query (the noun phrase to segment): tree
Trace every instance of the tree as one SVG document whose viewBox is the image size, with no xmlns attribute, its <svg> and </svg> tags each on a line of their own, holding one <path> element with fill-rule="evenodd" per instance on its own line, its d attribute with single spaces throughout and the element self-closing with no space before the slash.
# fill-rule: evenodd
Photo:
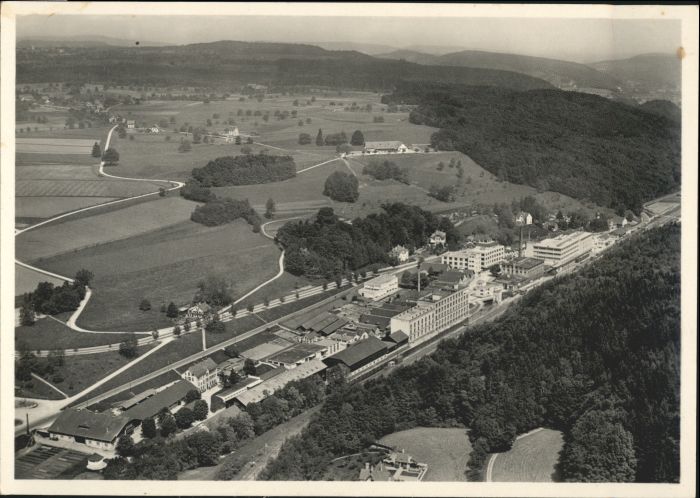
<svg viewBox="0 0 700 498">
<path fill-rule="evenodd" d="M 131 436 L 126 434 L 122 434 L 119 438 L 117 442 L 116 449 L 117 454 L 123 457 L 133 456 L 134 452 L 134 442 Z"/>
<path fill-rule="evenodd" d="M 119 153 L 113 148 L 109 148 L 103 153 L 102 159 L 106 165 L 111 166 L 117 164 L 119 161 Z"/>
<path fill-rule="evenodd" d="M 88 286 L 90 282 L 94 276 L 94 274 L 88 270 L 84 269 L 80 269 L 76 274 L 74 278 L 76 285 L 84 286 Z"/>
<path fill-rule="evenodd" d="M 347 144 L 340 144 L 336 146 L 336 151 L 337 153 L 346 154 L 351 151 L 352 151 L 352 147 Z"/>
<path fill-rule="evenodd" d="M 324 144 L 323 133 L 322 135 L 322 130 L 319 128 L 316 138 L 315 142 L 317 146 L 321 146 Z"/>
<path fill-rule="evenodd" d="M 215 434 L 203 431 L 198 431 L 185 438 L 185 442 L 188 448 L 194 455 L 198 466 L 212 466 L 218 464 L 221 451 L 221 442 Z"/>
<path fill-rule="evenodd" d="M 140 302 L 139 309 L 142 311 L 149 311 L 151 308 L 151 304 L 149 300 L 145 298 Z"/>
<path fill-rule="evenodd" d="M 201 399 L 201 394 L 199 390 L 195 389 L 190 389 L 186 394 L 184 399 L 186 403 L 190 403 L 197 400 Z"/>
<path fill-rule="evenodd" d="M 142 431 L 143 436 L 147 438 L 151 439 L 157 436 L 157 430 L 155 420 L 152 418 L 148 418 L 143 421 L 141 425 Z"/>
<path fill-rule="evenodd" d="M 224 323 L 220 321 L 218 313 L 214 313 L 212 320 L 206 325 L 206 333 L 219 334 L 225 332 L 225 327 Z"/>
<path fill-rule="evenodd" d="M 494 264 L 488 268 L 491 274 L 491 275 L 496 277 L 500 275 L 501 273 L 501 268 L 500 264 Z"/>
<path fill-rule="evenodd" d="M 269 198 L 266 203 L 266 211 L 264 216 L 270 220 L 273 216 L 276 209 L 274 201 L 272 198 Z"/>
<path fill-rule="evenodd" d="M 119 346 L 119 354 L 127 358 L 132 358 L 136 357 L 138 353 L 137 351 L 138 343 L 135 334 L 130 334 L 128 338 L 121 342 Z"/>
<path fill-rule="evenodd" d="M 311 136 L 307 133 L 301 133 L 299 134 L 298 143 L 301 145 L 306 145 L 311 143 Z"/>
<path fill-rule="evenodd" d="M 206 276 L 204 280 L 200 281 L 198 285 L 198 290 L 194 297 L 194 302 L 205 302 L 215 306 L 225 306 L 231 303 L 232 299 L 230 282 L 219 275 L 213 273 Z"/>
<path fill-rule="evenodd" d="M 351 137 L 351 142 L 350 140 L 351 145 L 356 146 L 360 146 L 364 145 L 365 141 L 363 134 L 360 130 L 355 130 Z"/>
<path fill-rule="evenodd" d="M 186 429 L 190 427 L 195 420 L 193 411 L 186 407 L 183 407 L 175 413 L 175 421 L 179 429 Z"/>
<path fill-rule="evenodd" d="M 159 331 L 156 329 L 154 329 L 151 334 L 154 340 L 157 340 L 159 336 Z"/>
<path fill-rule="evenodd" d="M 175 337 L 179 337 L 181 334 L 182 330 L 180 326 L 178 325 L 176 325 L 173 329 L 173 334 Z"/>
<path fill-rule="evenodd" d="M 254 360 L 247 358 L 244 363 L 243 372 L 247 375 L 254 376 L 256 373 L 256 368 Z"/>
<path fill-rule="evenodd" d="M 196 420 L 205 420 L 209 412 L 209 408 L 206 400 L 201 400 L 196 401 L 193 407 L 193 413 Z"/>
<path fill-rule="evenodd" d="M 102 153 L 101 147 L 100 146 L 98 142 L 95 142 L 92 149 L 92 157 L 101 157 Z"/>
<path fill-rule="evenodd" d="M 176 318 L 178 315 L 178 307 L 173 303 L 175 302 L 170 302 L 167 307 L 166 314 L 167 317 L 172 318 Z"/>
<path fill-rule="evenodd" d="M 341 202 L 355 202 L 359 196 L 359 182 L 355 176 L 341 171 L 336 171 L 327 178 L 324 187 L 323 194 L 334 200 Z"/>
<path fill-rule="evenodd" d="M 35 313 L 28 299 L 25 299 L 22 304 L 20 308 L 20 322 L 22 326 L 32 326 L 35 322 Z"/>
<path fill-rule="evenodd" d="M 166 412 L 160 420 L 160 430 L 161 436 L 166 437 L 176 432 L 177 428 L 177 424 L 175 419 L 172 414 Z"/>
</svg>

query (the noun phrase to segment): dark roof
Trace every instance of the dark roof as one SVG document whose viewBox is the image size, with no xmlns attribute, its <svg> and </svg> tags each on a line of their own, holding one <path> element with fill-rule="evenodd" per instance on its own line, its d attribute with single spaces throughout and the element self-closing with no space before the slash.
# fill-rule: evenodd
<svg viewBox="0 0 700 498">
<path fill-rule="evenodd" d="M 465 276 L 463 272 L 454 270 L 450 270 L 443 273 L 436 279 L 437 282 L 441 282 L 455 284 L 459 283 Z"/>
<path fill-rule="evenodd" d="M 389 335 L 384 339 L 389 340 L 397 344 L 408 341 L 409 337 L 403 331 L 399 330 Z"/>
<path fill-rule="evenodd" d="M 197 389 L 194 385 L 187 381 L 183 380 L 179 380 L 169 387 L 122 413 L 129 419 L 142 420 L 152 417 L 159 413 L 163 408 L 167 408 L 182 400 L 190 390 Z"/>
<path fill-rule="evenodd" d="M 323 349 L 322 347 L 314 344 L 299 343 L 271 355 L 265 361 L 274 361 L 289 364 L 295 363 L 314 355 Z"/>
<path fill-rule="evenodd" d="M 125 410 L 141 402 L 147 398 L 155 394 L 157 390 L 150 388 L 140 393 L 135 395 L 130 399 L 118 402 L 113 405 L 121 408 Z"/>
<path fill-rule="evenodd" d="M 122 416 L 118 416 L 114 415 L 110 412 L 100 413 L 92 412 L 88 410 L 80 410 L 69 408 L 60 413 L 58 417 L 49 428 L 49 433 L 56 433 L 71 436 L 78 436 L 106 442 L 111 442 L 116 439 L 119 434 L 129 422 L 129 418 Z"/>
<path fill-rule="evenodd" d="M 401 313 L 403 310 L 396 310 L 381 308 L 372 308 L 371 313 L 371 315 L 390 318 L 396 315 Z"/>
<path fill-rule="evenodd" d="M 372 336 L 355 344 L 327 358 L 339 361 L 352 368 L 373 356 L 383 354 L 387 349 L 387 345 L 382 341 Z"/>
<path fill-rule="evenodd" d="M 263 364 L 256 367 L 256 376 L 264 381 L 274 377 L 288 370 L 281 366 L 279 367 L 273 367 L 269 365 Z M 270 369 L 261 372 L 259 369 L 263 365 L 270 368 Z"/>
<path fill-rule="evenodd" d="M 314 331 L 320 331 L 337 321 L 338 317 L 334 315 L 330 314 L 327 317 L 320 321 L 313 324 L 310 328 Z"/>
<path fill-rule="evenodd" d="M 382 316 L 373 315 L 367 314 L 362 314 L 360 317 L 360 322 L 368 324 L 375 325 L 381 328 L 385 328 L 389 326 L 390 322 L 390 318 Z"/>
<path fill-rule="evenodd" d="M 88 457 L 88 460 L 92 462 L 99 462 L 103 460 L 104 460 L 105 457 L 99 454 L 95 453 L 94 453 Z"/>
<path fill-rule="evenodd" d="M 245 388 L 251 385 L 251 384 L 260 383 L 261 379 L 257 377 L 248 377 L 238 382 L 229 388 L 219 391 L 213 395 L 218 397 L 224 401 L 227 401 L 232 398 L 234 394 L 238 394 L 241 389 Z"/>
<path fill-rule="evenodd" d="M 194 376 L 199 378 L 206 374 L 207 370 L 210 371 L 214 370 L 217 366 L 215 362 L 210 358 L 208 357 L 203 360 L 190 366 L 186 371 L 188 371 Z"/>
<path fill-rule="evenodd" d="M 326 326 L 320 332 L 325 335 L 328 335 L 334 332 L 349 322 L 343 318 L 339 318 L 335 321 Z"/>
</svg>

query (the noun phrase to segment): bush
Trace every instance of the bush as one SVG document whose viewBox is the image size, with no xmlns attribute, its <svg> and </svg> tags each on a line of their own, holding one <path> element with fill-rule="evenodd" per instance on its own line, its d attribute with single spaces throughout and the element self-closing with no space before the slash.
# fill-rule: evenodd
<svg viewBox="0 0 700 498">
<path fill-rule="evenodd" d="M 359 196 L 359 184 L 357 178 L 353 175 L 340 171 L 336 171 L 329 176 L 325 182 L 323 194 L 334 200 L 341 202 L 355 202 Z"/>
<path fill-rule="evenodd" d="M 362 173 L 373 177 L 378 180 L 392 179 L 405 184 L 409 184 L 408 171 L 406 168 L 401 168 L 393 162 L 388 160 L 381 161 L 374 159 L 364 167 Z"/>
</svg>

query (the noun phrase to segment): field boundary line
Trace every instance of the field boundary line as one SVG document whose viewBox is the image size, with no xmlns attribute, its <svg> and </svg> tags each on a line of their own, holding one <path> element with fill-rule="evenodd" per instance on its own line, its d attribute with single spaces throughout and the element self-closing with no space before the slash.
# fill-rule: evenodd
<svg viewBox="0 0 700 498">
<path fill-rule="evenodd" d="M 296 173 L 299 174 L 316 168 L 337 160 L 341 158 L 335 158 L 328 160 L 297 171 Z"/>
<path fill-rule="evenodd" d="M 68 399 L 69 397 L 67 394 L 54 385 L 44 379 L 36 374 L 32 372 L 31 374 L 33 378 L 37 379 L 38 380 L 52 388 L 54 390 L 61 394 L 64 398 L 64 399 Z"/>
</svg>

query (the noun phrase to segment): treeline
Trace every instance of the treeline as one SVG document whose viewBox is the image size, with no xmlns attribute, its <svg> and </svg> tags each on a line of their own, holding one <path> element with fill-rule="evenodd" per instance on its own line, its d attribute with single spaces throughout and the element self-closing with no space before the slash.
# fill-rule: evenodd
<svg viewBox="0 0 700 498">
<path fill-rule="evenodd" d="M 268 183 L 290 179 L 296 176 L 296 166 L 292 156 L 279 156 L 260 153 L 256 155 L 246 155 L 221 157 L 208 162 L 203 168 L 193 168 L 191 175 L 202 187 L 219 187 L 233 185 L 246 185 Z"/>
<path fill-rule="evenodd" d="M 407 103 L 419 105 L 410 115 L 410 122 L 441 128 L 431 137 L 431 145 L 441 150 L 458 150 L 466 154 L 501 180 L 530 185 L 541 190 L 553 190 L 580 199 L 586 199 L 617 210 L 620 215 L 628 208 L 639 215 L 643 203 L 677 189 L 680 184 L 680 124 L 674 120 L 593 95 L 555 90 L 514 91 L 501 88 L 471 87 L 452 85 L 402 83 L 393 94 L 383 97 L 383 103 Z"/>
<path fill-rule="evenodd" d="M 197 180 L 190 180 L 180 191 L 180 195 L 186 199 L 204 203 L 200 206 L 196 206 L 190 217 L 192 221 L 208 226 L 216 226 L 232 222 L 241 218 L 248 222 L 256 233 L 260 231 L 261 217 L 250 204 L 248 199 L 238 200 L 225 197 L 219 197 L 208 187 L 202 186 Z"/>
<path fill-rule="evenodd" d="M 392 179 L 405 184 L 409 184 L 408 168 L 402 168 L 392 161 L 386 160 L 382 161 L 373 159 L 363 169 L 362 173 L 373 177 L 378 180 Z"/>
<path fill-rule="evenodd" d="M 219 456 L 231 454 L 251 438 L 261 434 L 318 404 L 325 398 L 325 384 L 316 376 L 290 383 L 261 402 L 249 405 L 246 412 L 236 416 L 223 419 L 209 431 L 197 431 L 183 438 L 173 437 L 178 427 L 191 425 L 191 417 L 182 424 L 177 424 L 176 417 L 184 408 L 175 413 L 175 418 L 168 412 L 158 415 L 160 431 L 158 431 L 153 420 L 144 420 L 144 439 L 136 444 L 117 444 L 117 458 L 109 460 L 103 474 L 107 480 L 175 480 L 180 472 L 204 466 L 212 466 L 220 463 Z M 217 480 L 233 479 L 243 465 L 234 458 L 227 461 L 218 471 Z"/>
<path fill-rule="evenodd" d="M 564 431 L 565 443 L 560 462 L 561 477 L 566 481 L 602 482 L 606 481 L 679 482 L 680 226 L 667 226 L 646 232 L 625 242 L 580 273 L 559 278 L 531 292 L 497 321 L 472 327 L 459 338 L 442 341 L 434 354 L 364 384 L 337 387 L 327 398 L 320 411 L 300 435 L 289 439 L 260 477 L 264 479 L 287 480 L 321 479 L 330 459 L 360 451 L 386 434 L 418 426 L 463 426 L 468 429 L 473 448 L 469 462 L 471 479 L 479 477 L 488 453 L 509 450 L 516 435 L 544 425 Z"/>
<path fill-rule="evenodd" d="M 432 233 L 438 229 L 446 232 L 449 245 L 455 246 L 459 240 L 459 234 L 447 218 L 436 216 L 415 206 L 411 206 L 400 203 L 382 205 L 383 212 L 356 219 L 350 224 L 339 220 L 332 208 L 321 208 L 314 221 L 287 222 L 277 233 L 276 238 L 285 248 L 285 263 L 287 271 L 295 275 L 303 275 L 330 279 L 338 275 L 343 275 L 352 270 L 357 270 L 374 263 L 390 263 L 388 252 L 396 245 L 402 245 L 411 249 L 424 246 Z"/>
</svg>

